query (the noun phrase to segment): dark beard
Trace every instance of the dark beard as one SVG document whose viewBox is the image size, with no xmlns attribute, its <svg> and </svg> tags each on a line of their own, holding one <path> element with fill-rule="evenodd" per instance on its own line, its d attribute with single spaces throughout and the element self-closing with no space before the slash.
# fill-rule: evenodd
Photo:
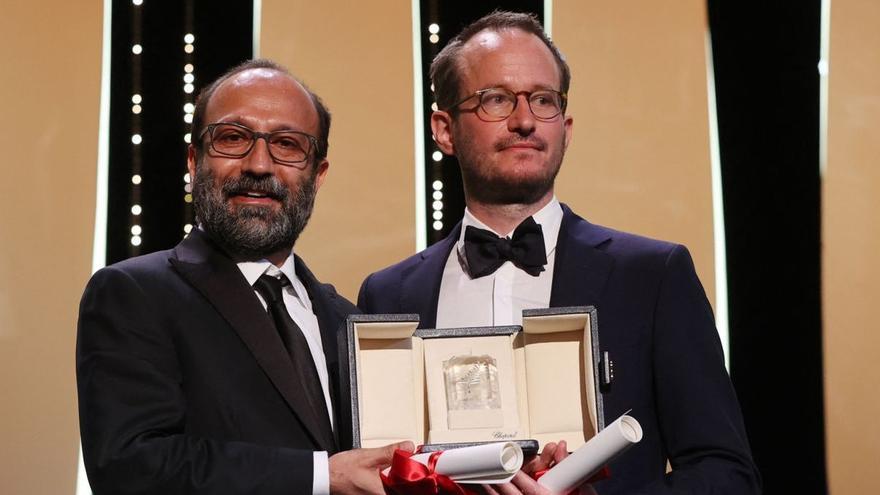
<svg viewBox="0 0 880 495">
<path fill-rule="evenodd" d="M 304 179 L 294 191 L 289 190 L 275 176 L 265 175 L 261 176 L 245 173 L 236 178 L 229 177 L 218 187 L 211 169 L 200 162 L 194 182 L 194 210 L 202 228 L 230 254 L 238 259 L 249 260 L 261 259 L 283 250 L 291 250 L 309 220 L 314 206 L 316 173 L 312 170 L 311 176 Z M 269 208 L 257 206 L 239 206 L 233 211 L 228 199 L 234 195 L 245 190 L 261 192 L 281 202 L 281 209 L 277 212 Z"/>
</svg>

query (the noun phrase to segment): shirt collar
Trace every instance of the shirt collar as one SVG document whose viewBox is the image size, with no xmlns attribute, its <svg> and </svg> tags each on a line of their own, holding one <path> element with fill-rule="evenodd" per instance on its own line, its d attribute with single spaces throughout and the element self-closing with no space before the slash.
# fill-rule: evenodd
<svg viewBox="0 0 880 495">
<path fill-rule="evenodd" d="M 283 274 L 290 280 L 294 295 L 307 306 L 310 306 L 310 300 L 307 296 L 305 288 L 295 273 L 295 266 L 293 252 L 285 260 L 280 268 L 276 266 L 266 259 L 262 259 L 257 261 L 245 261 L 236 263 L 238 267 L 250 285 L 253 286 L 257 279 L 264 274 L 272 276 L 278 276 L 279 272 Z"/>
<path fill-rule="evenodd" d="M 550 202 L 532 216 L 536 223 L 541 226 L 545 245 L 545 251 L 548 258 L 555 250 L 563 216 L 563 212 L 560 203 L 554 194 Z M 490 231 L 501 237 L 506 236 L 496 232 L 487 226 L 474 216 L 466 206 L 458 243 L 459 252 L 463 249 L 465 232 L 467 226 L 472 226 Z M 510 236 L 514 232 L 510 232 L 505 235 Z"/>
</svg>

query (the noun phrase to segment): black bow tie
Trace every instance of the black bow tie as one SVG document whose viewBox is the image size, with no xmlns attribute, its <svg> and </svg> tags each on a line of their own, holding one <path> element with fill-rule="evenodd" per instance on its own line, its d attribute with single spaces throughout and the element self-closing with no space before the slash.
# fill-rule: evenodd
<svg viewBox="0 0 880 495">
<path fill-rule="evenodd" d="M 489 231 L 471 226 L 466 226 L 464 242 L 464 249 L 469 272 L 472 278 L 479 278 L 494 273 L 504 262 L 509 261 L 532 276 L 538 276 L 547 262 L 543 235 L 541 226 L 535 222 L 532 217 L 528 217 L 515 230 L 511 239 L 502 238 Z"/>
</svg>

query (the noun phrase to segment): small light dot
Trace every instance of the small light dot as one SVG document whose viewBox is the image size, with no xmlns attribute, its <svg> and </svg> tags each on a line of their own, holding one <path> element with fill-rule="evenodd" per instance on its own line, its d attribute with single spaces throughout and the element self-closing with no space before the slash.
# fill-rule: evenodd
<svg viewBox="0 0 880 495">
<path fill-rule="evenodd" d="M 442 160 L 443 158 L 443 154 L 439 151 L 434 151 L 432 154 L 432 159 L 436 162 L 438 162 Z"/>
<path fill-rule="evenodd" d="M 142 209 L 140 205 L 136 204 L 131 207 L 131 213 L 136 216 L 140 215 L 142 213 Z"/>
<path fill-rule="evenodd" d="M 434 211 L 432 216 L 434 220 L 442 220 L 443 216 L 443 212 L 441 211 Z"/>
<path fill-rule="evenodd" d="M 443 182 L 439 180 L 435 180 L 432 184 L 432 188 L 436 191 L 438 191 L 442 190 L 443 186 Z"/>
<path fill-rule="evenodd" d="M 443 226 L 443 224 L 440 220 L 433 222 L 433 227 L 435 231 L 439 231 L 442 230 Z"/>
<path fill-rule="evenodd" d="M 135 114 L 140 114 L 142 110 L 142 106 L 136 104 L 132 106 L 132 113 Z"/>
<path fill-rule="evenodd" d="M 131 181 L 132 183 L 136 185 L 141 184 L 142 180 L 142 178 L 140 175 L 136 174 L 132 176 Z"/>
<path fill-rule="evenodd" d="M 190 224 L 185 224 L 183 228 L 184 232 L 187 234 L 189 234 L 192 230 L 193 226 Z"/>
<path fill-rule="evenodd" d="M 433 82 L 430 86 L 430 89 L 433 94 L 434 91 L 434 86 Z"/>
<path fill-rule="evenodd" d="M 433 23 L 429 25 L 428 30 L 431 34 L 435 34 L 439 33 L 440 28 L 438 24 L 434 23 Z"/>
<path fill-rule="evenodd" d="M 191 193 L 187 193 L 184 197 L 184 201 L 187 203 L 192 203 L 192 195 Z"/>
<path fill-rule="evenodd" d="M 184 189 L 185 192 L 190 193 L 192 192 L 192 184 L 185 184 Z"/>
<path fill-rule="evenodd" d="M 133 104 L 140 104 L 142 101 L 142 96 L 139 94 L 133 94 L 131 99 Z"/>
<path fill-rule="evenodd" d="M 433 192 L 432 196 L 434 200 L 442 200 L 443 196 L 443 192 L 438 190 Z"/>
<path fill-rule="evenodd" d="M 139 134 L 133 134 L 131 138 L 132 143 L 136 145 L 138 145 L 142 143 L 142 136 Z"/>
<path fill-rule="evenodd" d="M 191 133 L 186 133 L 183 138 L 185 143 L 190 144 L 191 142 Z"/>
<path fill-rule="evenodd" d="M 443 208 L 443 202 L 441 201 L 434 201 L 432 204 L 433 211 L 434 210 L 442 210 Z"/>
<path fill-rule="evenodd" d="M 190 73 L 188 73 L 184 75 L 183 80 L 186 83 L 193 83 L 194 81 L 194 75 Z"/>
<path fill-rule="evenodd" d="M 187 33 L 184 37 L 184 39 L 185 43 L 190 44 L 194 43 L 195 38 L 193 34 L 189 33 Z"/>
<path fill-rule="evenodd" d="M 183 177 L 184 182 L 188 184 L 191 182 L 191 178 L 189 173 L 185 173 Z"/>
<path fill-rule="evenodd" d="M 184 87 L 184 92 L 188 94 L 191 94 L 194 90 L 194 86 L 191 84 L 185 84 Z"/>
<path fill-rule="evenodd" d="M 143 49 L 143 47 L 139 44 L 134 44 L 132 47 L 132 53 L 137 55 L 142 53 Z"/>
<path fill-rule="evenodd" d="M 183 118 L 186 123 L 192 123 L 193 117 L 193 115 L 188 113 L 184 115 L 184 118 Z"/>
<path fill-rule="evenodd" d="M 142 240 L 140 236 L 132 236 L 131 240 L 131 244 L 134 246 L 138 246 L 141 244 Z"/>
<path fill-rule="evenodd" d="M 438 107 L 436 102 L 435 102 L 431 104 L 431 109 L 434 111 L 438 111 Z"/>
<path fill-rule="evenodd" d="M 433 44 L 435 44 L 439 42 L 439 36 L 436 34 L 431 34 L 429 37 L 429 41 Z"/>
<path fill-rule="evenodd" d="M 133 5 L 138 6 L 142 5 L 143 4 L 143 0 L 132 0 Z"/>
<path fill-rule="evenodd" d="M 185 113 L 193 113 L 194 109 L 194 105 L 191 103 L 186 103 L 183 108 Z"/>
<path fill-rule="evenodd" d="M 186 44 L 184 48 L 185 53 L 189 54 L 193 53 L 194 50 L 194 46 L 191 44 Z"/>
<path fill-rule="evenodd" d="M 142 229 L 140 225 L 134 225 L 131 227 L 131 231 L 132 235 L 138 236 L 142 233 Z"/>
<path fill-rule="evenodd" d="M 187 73 L 192 73 L 194 69 L 194 68 L 193 64 L 189 63 L 187 63 L 184 67 L 184 71 Z"/>
</svg>

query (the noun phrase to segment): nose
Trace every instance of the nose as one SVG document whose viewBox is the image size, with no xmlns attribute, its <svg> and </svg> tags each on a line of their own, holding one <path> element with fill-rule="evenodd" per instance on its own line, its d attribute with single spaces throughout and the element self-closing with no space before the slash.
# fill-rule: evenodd
<svg viewBox="0 0 880 495">
<path fill-rule="evenodd" d="M 272 173 L 274 164 L 274 160 L 270 154 L 268 147 L 268 141 L 263 135 L 256 138 L 250 153 L 241 159 L 242 172 L 249 172 L 255 175 L 264 175 Z"/>
<path fill-rule="evenodd" d="M 530 108 L 527 95 L 521 94 L 517 96 L 517 104 L 513 111 L 507 120 L 508 130 L 519 134 L 523 136 L 527 136 L 534 132 L 535 128 L 535 118 Z"/>
</svg>

